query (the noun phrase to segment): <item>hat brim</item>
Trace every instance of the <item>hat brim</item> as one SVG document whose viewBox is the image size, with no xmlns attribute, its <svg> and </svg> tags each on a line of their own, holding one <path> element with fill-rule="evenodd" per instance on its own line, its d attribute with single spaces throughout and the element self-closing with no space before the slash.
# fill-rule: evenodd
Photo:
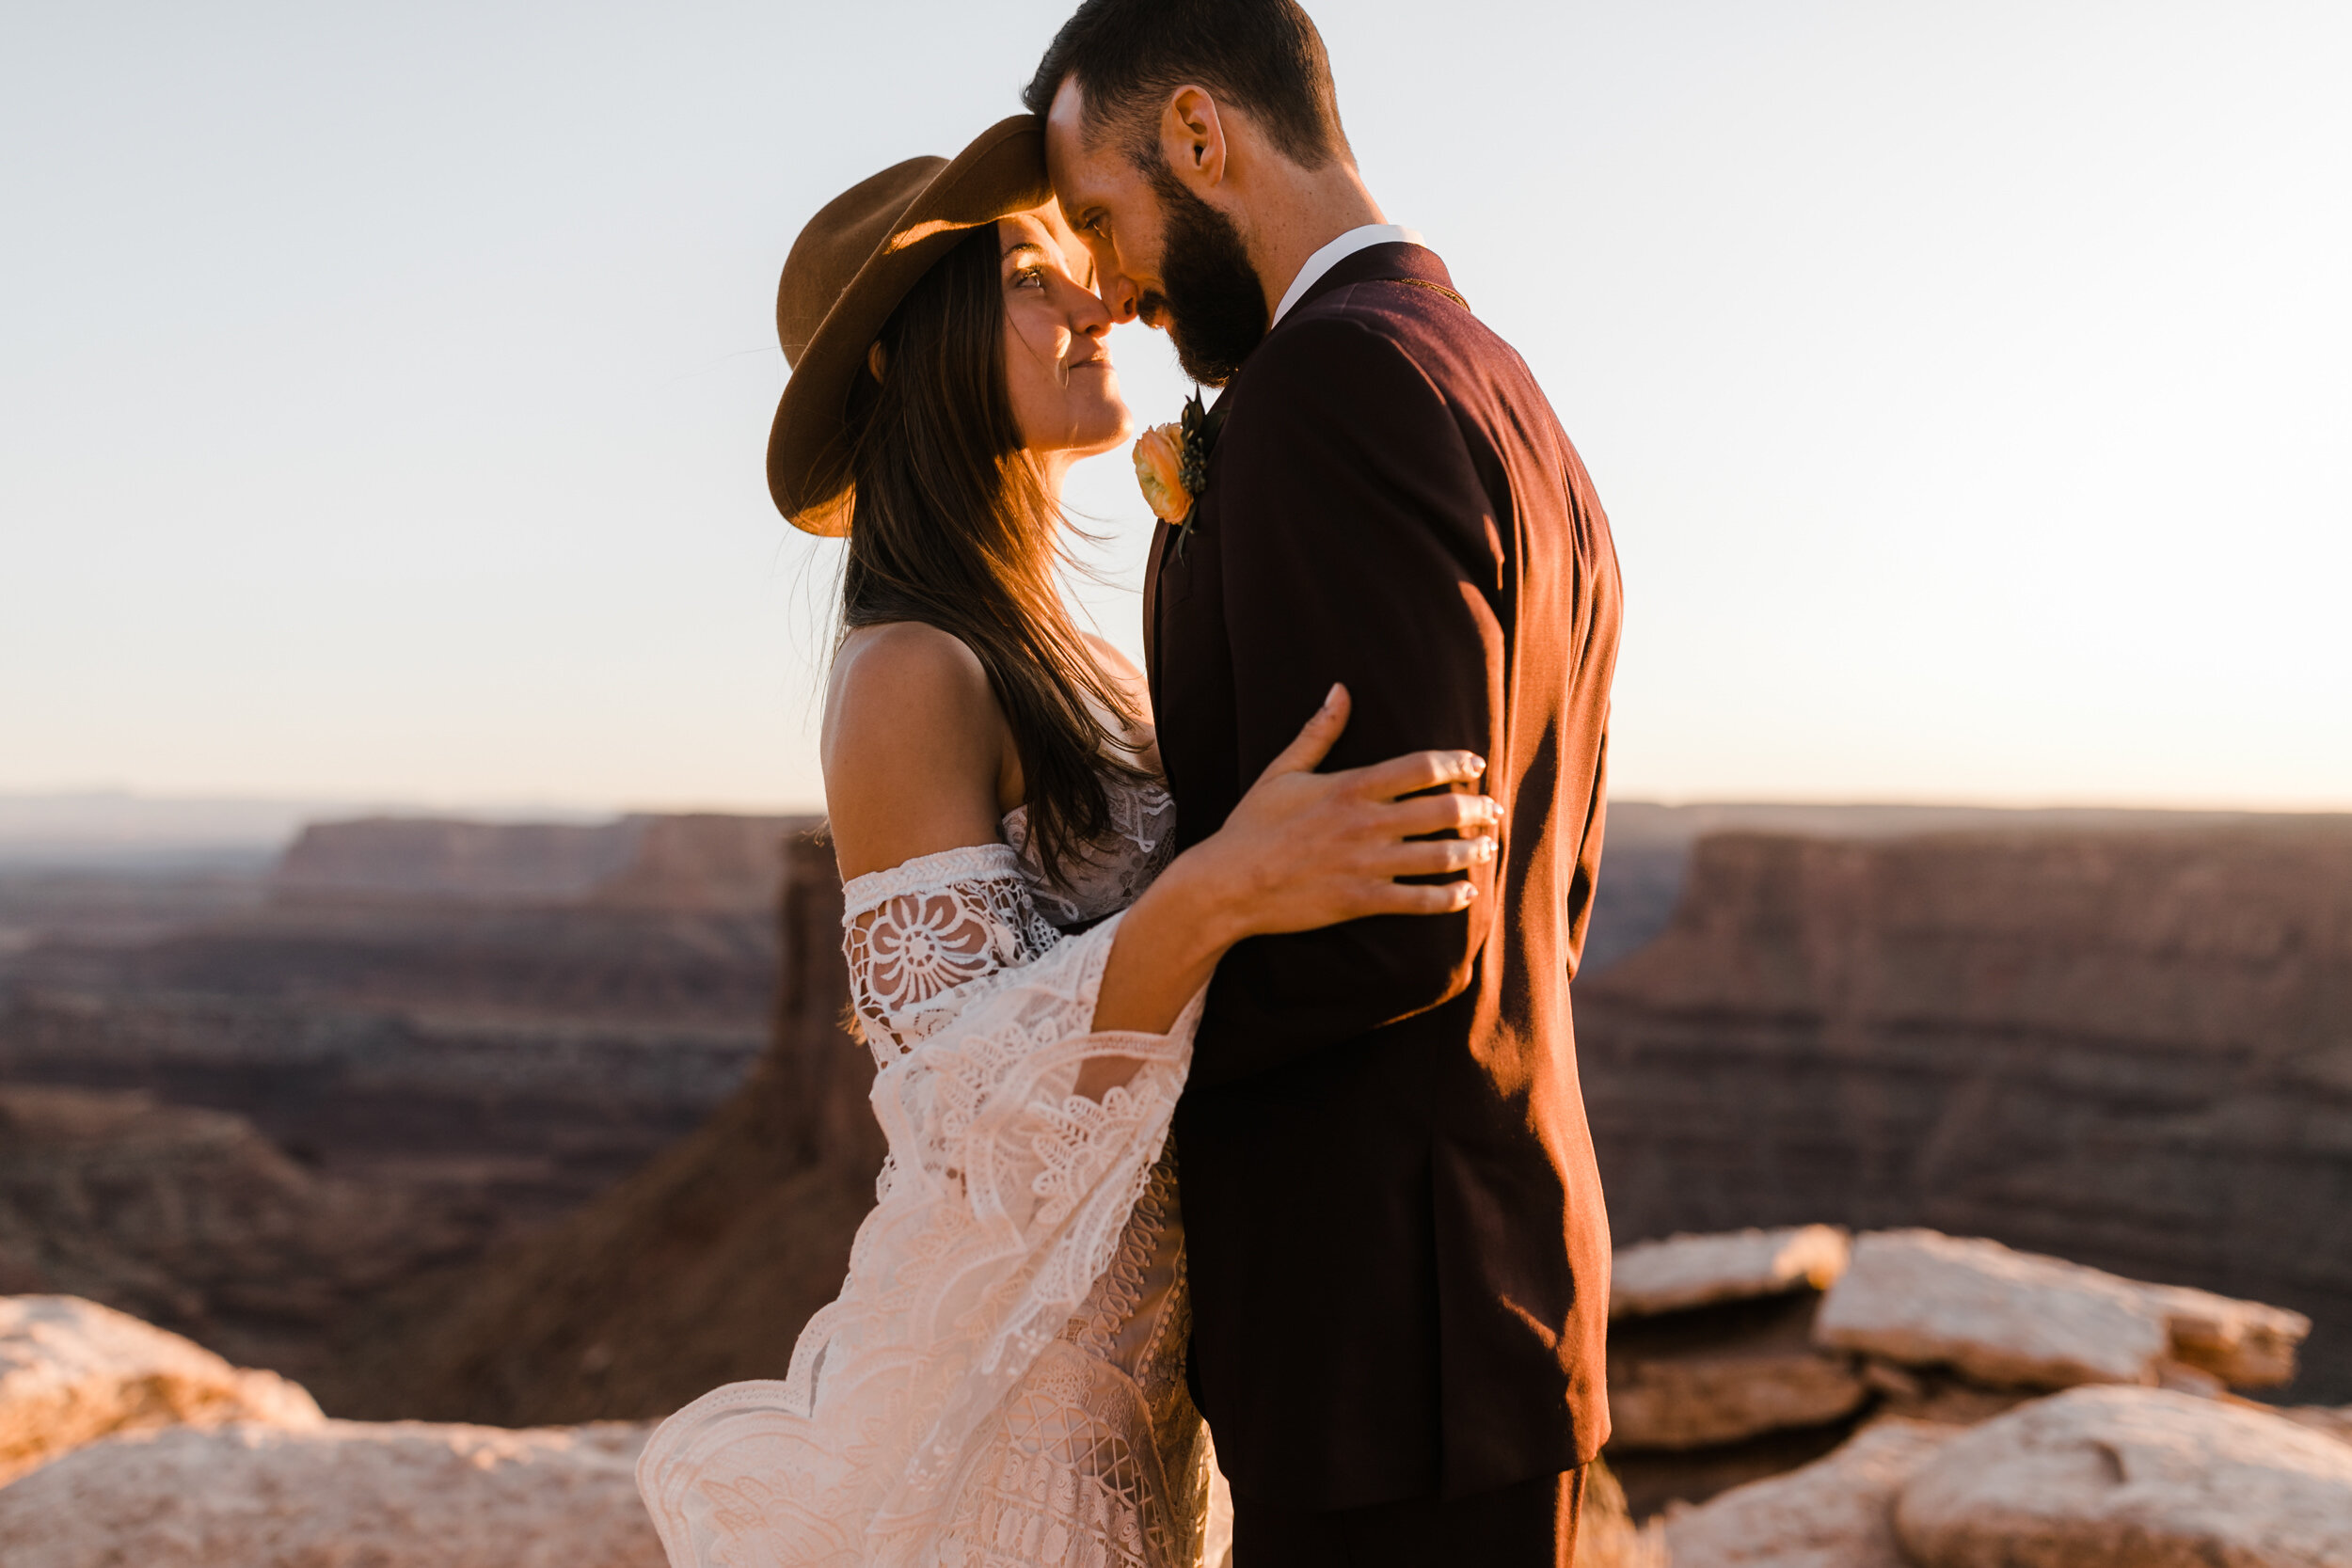
<svg viewBox="0 0 2352 1568">
<path fill-rule="evenodd" d="M 850 476 L 846 412 L 849 391 L 882 327 L 916 282 L 971 230 L 1052 200 L 1040 122 L 1033 115 L 1006 119 L 980 135 L 917 191 L 807 341 L 794 364 L 772 424 L 767 457 L 770 492 L 780 512 L 797 527 L 813 533 L 836 537 L 849 532 Z"/>
</svg>

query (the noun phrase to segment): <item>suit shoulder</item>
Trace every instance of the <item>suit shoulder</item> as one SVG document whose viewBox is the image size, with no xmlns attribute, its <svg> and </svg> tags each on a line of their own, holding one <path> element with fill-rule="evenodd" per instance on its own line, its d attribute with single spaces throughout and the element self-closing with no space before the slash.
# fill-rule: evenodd
<svg viewBox="0 0 2352 1568">
<path fill-rule="evenodd" d="M 1533 380 L 1521 356 L 1450 290 L 1406 278 L 1373 278 L 1335 290 L 1312 300 L 1269 337 L 1261 350 L 1280 361 L 1327 358 L 1361 364 L 1377 361 L 1381 350 L 1411 368 L 1442 398 L 1493 378 Z"/>
<path fill-rule="evenodd" d="M 1428 292 L 1400 281 L 1384 279 L 1347 285 L 1316 297 L 1297 309 L 1268 336 L 1259 352 L 1281 355 L 1304 352 L 1385 349 L 1409 356 L 1409 340 L 1416 335 L 1414 316 Z"/>
<path fill-rule="evenodd" d="M 1370 396 L 1444 403 L 1437 383 L 1405 334 L 1379 312 L 1336 308 L 1328 295 L 1283 322 L 1252 354 L 1234 388 L 1242 403 L 1255 403 L 1266 409 L 1305 409 L 1328 402 L 1354 403 Z"/>
</svg>

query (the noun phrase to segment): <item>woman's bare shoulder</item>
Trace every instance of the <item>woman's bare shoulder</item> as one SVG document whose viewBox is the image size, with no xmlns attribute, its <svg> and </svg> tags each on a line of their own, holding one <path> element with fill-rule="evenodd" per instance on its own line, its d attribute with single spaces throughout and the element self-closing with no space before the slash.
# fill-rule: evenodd
<svg viewBox="0 0 2352 1568">
<path fill-rule="evenodd" d="M 829 683 L 829 701 L 849 697 L 959 705 L 979 693 L 993 696 L 983 666 L 969 647 L 953 634 L 922 622 L 902 621 L 856 628 L 846 635 L 833 663 Z"/>
<path fill-rule="evenodd" d="M 902 622 L 860 628 L 844 639 L 829 678 L 820 747 L 833 838 L 844 877 L 887 868 L 914 857 L 997 839 L 999 786 L 1010 743 L 1009 729 L 982 664 L 954 635 L 921 623 Z"/>
</svg>

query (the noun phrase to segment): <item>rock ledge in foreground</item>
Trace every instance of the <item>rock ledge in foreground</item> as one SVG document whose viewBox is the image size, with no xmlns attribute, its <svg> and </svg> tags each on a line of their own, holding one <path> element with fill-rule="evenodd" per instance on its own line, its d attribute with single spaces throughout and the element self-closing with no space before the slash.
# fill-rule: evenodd
<svg viewBox="0 0 2352 1568">
<path fill-rule="evenodd" d="M 2178 1287 L 2147 1285 L 2064 1260 L 2019 1252 L 1994 1242 L 1914 1229 L 1868 1233 L 1856 1240 L 1848 1272 L 1830 1289 L 1815 1324 L 1815 1338 L 1821 1346 L 1914 1366 L 1950 1366 L 1979 1384 L 2056 1389 L 2086 1384 L 2156 1384 L 2167 1360 L 2184 1361 L 2240 1386 L 2275 1382 L 2293 1375 L 2295 1349 L 2311 1325 L 2299 1313 Z"/>
<path fill-rule="evenodd" d="M 272 1372 L 236 1369 L 211 1351 L 122 1313 L 75 1296 L 0 1296 L 0 1484 L 72 1449 L 112 1433 L 177 1424 L 210 1425 L 244 1420 L 296 1429 L 318 1426 L 325 1418 L 306 1390 Z"/>
<path fill-rule="evenodd" d="M 1872 1423 L 1829 1455 L 1796 1470 L 1736 1487 L 1701 1505 L 1670 1513 L 1664 1527 L 1672 1568 L 1909 1568 L 1898 1545 L 1892 1521 L 1893 1501 L 1909 1478 L 1963 1430 L 1931 1423 L 1884 1419 Z"/>
<path fill-rule="evenodd" d="M 74 1451 L 0 1491 L 0 1560 L 12 1568 L 82 1568 L 100 1563 L 135 1563 L 141 1568 L 315 1568 L 324 1564 L 364 1564 L 368 1568 L 662 1568 L 663 1555 L 634 1485 L 633 1465 L 648 1429 L 623 1425 L 516 1431 L 453 1425 L 329 1421 L 305 1432 L 241 1423 L 207 1431 L 183 1427 L 111 1438 Z"/>
<path fill-rule="evenodd" d="M 2031 1402 L 1965 1433 L 1925 1462 L 1902 1491 L 1894 1516 L 1901 1545 L 1926 1568 L 2352 1568 L 2352 1449 L 2274 1416 L 2229 1402 L 2137 1387 L 2085 1387 Z"/>
<path fill-rule="evenodd" d="M 1637 1243 L 1617 1250 L 1612 1266 L 1611 1318 L 1655 1315 L 1719 1302 L 1775 1294 L 1808 1288 L 1824 1291 L 1844 1273 L 1850 1253 L 1846 1232 L 1832 1226 L 1807 1226 L 1699 1235 L 1680 1234 L 1664 1240 Z"/>
</svg>

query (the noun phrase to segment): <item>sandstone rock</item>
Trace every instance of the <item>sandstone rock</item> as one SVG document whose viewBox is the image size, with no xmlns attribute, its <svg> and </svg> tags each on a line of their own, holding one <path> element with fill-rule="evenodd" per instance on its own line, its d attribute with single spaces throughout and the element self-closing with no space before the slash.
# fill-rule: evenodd
<svg viewBox="0 0 2352 1568">
<path fill-rule="evenodd" d="M 779 884 L 778 841 L 815 825 L 810 818 L 713 814 L 636 815 L 599 824 L 493 823 L 426 817 L 379 817 L 309 825 L 285 853 L 270 883 L 280 901 L 302 903 L 358 898 L 450 901 L 492 904 L 586 902 L 644 908 L 742 911 L 764 915 L 772 910 Z"/>
<path fill-rule="evenodd" d="M 0 1491 L 0 1559 L 13 1568 L 93 1568 L 100 1564 L 136 1564 L 140 1568 L 307 1568 L 339 1563 L 377 1568 L 662 1568 L 662 1552 L 634 1486 L 632 1468 L 647 1429 L 617 1426 L 520 1431 L 404 1422 L 376 1425 L 334 1420 L 305 1432 L 239 1424 L 210 1431 L 177 1429 L 114 1438 L 78 1450 Z"/>
<path fill-rule="evenodd" d="M 9 1293 L 82 1296 L 194 1338 L 238 1364 L 267 1366 L 316 1386 L 326 1358 L 302 1350 L 339 1311 L 479 1242 L 487 1227 L 455 1202 L 426 1200 L 333 1176 L 294 1160 L 242 1117 L 217 1110 L 164 1103 L 146 1093 L 0 1084 L 0 1259 L 11 1259 Z"/>
<path fill-rule="evenodd" d="M 2278 1415 L 2306 1428 L 2352 1446 L 2352 1407 L 2300 1406 L 2280 1409 Z"/>
<path fill-rule="evenodd" d="M 0 1484 L 71 1449 L 111 1433 L 177 1423 L 214 1424 L 243 1420 L 295 1429 L 315 1428 L 324 1418 L 306 1390 L 270 1372 L 240 1370 L 187 1340 L 93 1303 L 68 1296 L 0 1297 Z"/>
<path fill-rule="evenodd" d="M 2299 1350 L 2298 1402 L 2352 1402 L 2352 1248 L 2343 1244 L 2339 1180 L 2352 1137 L 2352 1038 L 2344 1029 L 2352 960 L 2352 816 L 2274 816 L 2173 823 L 2143 814 L 2008 816 L 2016 828 L 1857 842 L 1852 828 L 1827 814 L 1781 834 L 1728 833 L 1699 844 L 1669 930 L 1622 961 L 1579 972 L 1576 1003 L 1579 1070 L 1615 1230 L 1629 1238 L 1820 1220 L 1864 1231 L 1918 1225 L 2083 1261 L 2134 1278 L 2177 1280 L 2306 1312 L 2320 1325 Z"/>
<path fill-rule="evenodd" d="M 1657 1519 L 1675 1510 L 1701 1505 L 1740 1486 L 1782 1476 L 1825 1458 L 1852 1436 L 1856 1423 L 1850 1420 L 1820 1426 L 1773 1432 L 1741 1442 L 1691 1449 L 1632 1449 L 1612 1443 L 1604 1452 L 1627 1495 L 1629 1513 L 1637 1519 Z"/>
<path fill-rule="evenodd" d="M 1951 1238 L 1922 1229 L 1867 1234 L 1857 1240 L 1850 1269 L 1827 1295 L 1814 1328 L 1819 1344 L 1912 1365 L 1950 1365 L 1980 1382 L 2059 1388 L 2080 1383 L 2146 1381 L 2170 1344 L 2166 1328 L 2129 1282 L 2060 1260 L 2018 1253 L 1987 1240 Z"/>
<path fill-rule="evenodd" d="M 804 835 L 787 841 L 781 909 L 783 973 L 774 995 L 773 1044 L 740 1089 L 689 1137 L 526 1246 L 486 1260 L 455 1281 L 448 1297 L 399 1304 L 353 1340 L 353 1392 L 332 1406 L 344 1415 L 419 1416 L 519 1427 L 663 1416 L 723 1382 L 784 1375 L 801 1324 L 837 1292 L 856 1228 L 871 1207 L 884 1144 L 869 1101 L 873 1059 L 840 1025 L 850 1000 L 839 943 L 842 895 L 829 846 Z"/>
<path fill-rule="evenodd" d="M 1818 1291 L 1803 1290 L 1791 1294 L 1724 1303 L 1655 1317 L 1620 1320 L 1612 1329 L 1608 1371 L 1613 1449 L 1686 1450 L 1739 1442 L 1770 1432 L 1820 1426 L 1857 1411 L 1869 1393 L 1851 1358 L 1818 1351 L 1809 1341 L 1809 1326 L 1820 1299 Z"/>
<path fill-rule="evenodd" d="M 1892 1528 L 1892 1503 L 1907 1480 L 1962 1429 L 1887 1419 L 1868 1426 L 1827 1457 L 1787 1474 L 1740 1486 L 1696 1507 L 1669 1512 L 1665 1525 L 1666 1544 L 1675 1568 L 1907 1568 Z"/>
<path fill-rule="evenodd" d="M 1611 1318 L 1656 1314 L 1726 1300 L 1772 1294 L 1807 1287 L 1825 1291 L 1845 1270 L 1850 1251 L 1846 1233 L 1833 1227 L 1816 1225 L 1704 1235 L 1677 1235 L 1665 1240 L 1638 1243 L 1617 1250 L 1612 1266 Z"/>
<path fill-rule="evenodd" d="M 1861 1381 L 1845 1360 L 1802 1351 L 1770 1355 L 1728 1355 L 1642 1363 L 1633 1379 L 1611 1382 L 1609 1394 L 1614 1443 L 1629 1448 L 1685 1449 L 1735 1442 L 1767 1432 L 1825 1424 L 1854 1412 L 1867 1396 Z"/>
<path fill-rule="evenodd" d="M 1908 1369 L 1870 1359 L 1863 1364 L 1861 1380 L 1878 1398 L 1872 1417 L 1899 1418 L 1953 1426 L 1973 1426 L 2039 1395 L 2031 1389 L 1984 1387 L 1944 1369 Z"/>
<path fill-rule="evenodd" d="M 2153 1389 L 2085 1387 L 2026 1404 L 1954 1440 L 1922 1465 L 1902 1491 L 1894 1515 L 1901 1545 L 1925 1568 L 2352 1568 L 2352 1449 L 2280 1418 L 2239 1404 Z"/>
<path fill-rule="evenodd" d="M 431 1296 L 473 1262 L 494 1271 L 539 1235 L 695 1132 L 738 1090 L 765 1048 L 782 965 L 840 969 L 838 879 L 828 850 L 803 842 L 812 818 L 696 816 L 631 818 L 604 830 L 396 822 L 320 831 L 289 858 L 271 901 L 134 942 L 45 941 L 0 967 L 0 1291 L 82 1294 L 198 1338 L 231 1360 L 296 1376 L 338 1415 L 488 1417 L 502 1425 L 663 1413 L 692 1395 L 672 1391 L 557 1414 L 440 1407 L 414 1400 L 416 1357 L 402 1346 L 376 1359 L 385 1313 L 444 1321 Z M 667 1235 L 638 1255 L 614 1292 L 658 1291 L 680 1278 L 672 1255 L 691 1238 Z M 832 1205 L 823 1223 L 827 1258 L 787 1287 L 787 1300 L 837 1288 L 847 1240 Z M 834 1008 L 783 1050 L 856 1060 Z M 749 1356 L 789 1346 L 797 1320 L 755 1324 Z M 596 1371 L 596 1337 L 559 1352 L 569 1372 Z M 788 865 L 832 910 L 782 886 Z M 790 1169 L 814 1163 L 798 1144 L 771 1153 Z M 697 1320 L 758 1309 L 733 1300 Z M 777 922 L 779 900 L 815 916 Z M 676 1335 L 642 1354 L 662 1361 Z"/>
<path fill-rule="evenodd" d="M 2269 1386 L 2292 1382 L 2296 1374 L 2296 1350 L 2312 1329 L 2311 1320 L 2300 1313 L 2254 1302 L 2241 1301 L 2185 1287 L 2140 1285 L 2144 1299 L 2166 1319 L 2173 1357 L 2237 1386 Z"/>
<path fill-rule="evenodd" d="M 307 825 L 284 855 L 272 878 L 272 893 L 283 902 L 318 897 L 426 897 L 492 902 L 555 901 L 580 897 L 629 864 L 643 829 L 639 818 L 595 824 L 491 823 L 439 818 L 388 816 Z"/>
<path fill-rule="evenodd" d="M 2282 1366 L 2292 1374 L 2293 1345 L 2310 1326 L 2298 1314 L 2175 1287 L 2149 1286 L 2063 1260 L 2013 1251 L 1994 1242 L 1907 1230 L 1867 1234 L 1857 1240 L 1849 1270 L 1830 1291 L 1814 1328 L 1819 1344 L 1916 1366 L 1951 1365 L 1979 1383 L 2055 1389 L 2088 1383 L 2154 1384 L 2171 1358 L 2220 1375 L 2274 1380 Z"/>
</svg>

